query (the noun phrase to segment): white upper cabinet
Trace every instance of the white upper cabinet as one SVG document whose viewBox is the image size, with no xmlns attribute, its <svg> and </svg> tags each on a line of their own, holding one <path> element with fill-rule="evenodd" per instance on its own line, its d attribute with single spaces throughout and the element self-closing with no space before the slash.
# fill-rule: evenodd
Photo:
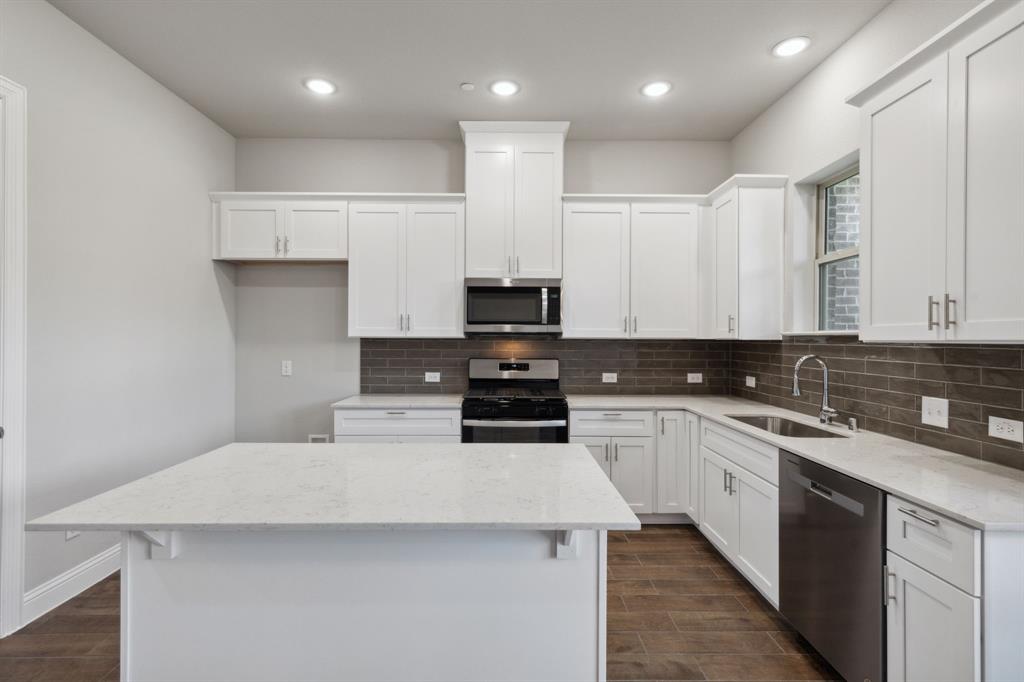
<svg viewBox="0 0 1024 682">
<path fill-rule="evenodd" d="M 699 210 L 697 205 L 633 203 L 631 212 L 630 231 L 630 291 L 631 331 L 633 338 L 694 338 L 699 336 Z"/>
<path fill-rule="evenodd" d="M 272 195 L 237 198 L 222 194 L 214 197 L 216 217 L 214 247 L 215 258 L 226 260 L 299 260 L 334 261 L 347 259 L 348 228 L 347 221 L 348 201 L 326 200 L 282 200 Z"/>
<path fill-rule="evenodd" d="M 350 207 L 349 335 L 359 337 L 462 337 L 464 219 L 462 204 L 444 202 L 417 204 L 366 204 L 353 202 Z"/>
<path fill-rule="evenodd" d="M 950 301 L 944 312 L 943 325 L 948 339 L 970 341 L 1024 340 L 1024 3 L 1018 5 L 954 46 L 949 53 L 949 136 L 947 289 Z"/>
<path fill-rule="evenodd" d="M 565 270 L 562 285 L 563 336 L 569 338 L 625 338 L 629 336 L 629 275 L 630 266 L 629 205 L 613 203 L 578 204 L 566 202 L 564 209 L 565 253 Z"/>
<path fill-rule="evenodd" d="M 782 317 L 784 206 L 786 177 L 770 175 L 737 175 L 711 192 L 701 220 L 700 267 L 701 336 L 726 339 L 781 339 Z"/>
<path fill-rule="evenodd" d="M 862 108 L 861 339 L 875 341 L 1019 342 L 1024 339 L 1024 124 L 1024 2 L 984 3 L 971 12 L 970 20 L 959 21 L 847 101 Z"/>
<path fill-rule="evenodd" d="M 460 122 L 466 149 L 466 276 L 472 278 L 503 277 L 560 278 L 562 274 L 562 232 L 563 148 L 568 122 Z"/>
</svg>

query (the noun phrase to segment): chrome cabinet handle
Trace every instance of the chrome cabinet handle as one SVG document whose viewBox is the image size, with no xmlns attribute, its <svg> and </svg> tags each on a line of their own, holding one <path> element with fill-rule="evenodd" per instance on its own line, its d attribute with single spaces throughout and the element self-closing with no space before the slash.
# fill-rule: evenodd
<svg viewBox="0 0 1024 682">
<path fill-rule="evenodd" d="M 406 329 L 407 331 L 411 331 L 411 314 L 408 313 L 405 315 L 406 319 Z"/>
<path fill-rule="evenodd" d="M 280 235 L 278 235 L 275 239 L 275 255 L 279 254 L 281 251 L 281 243 L 282 239 Z"/>
<path fill-rule="evenodd" d="M 516 275 L 520 274 L 521 270 L 520 265 L 520 257 L 516 256 L 515 262 L 516 266 Z"/>
<path fill-rule="evenodd" d="M 735 475 L 730 472 L 728 474 L 728 492 L 731 497 L 735 493 L 734 482 L 736 478 Z"/>
<path fill-rule="evenodd" d="M 387 411 L 386 414 L 391 415 L 405 415 L 407 411 Z"/>
<path fill-rule="evenodd" d="M 934 311 L 939 307 L 939 301 L 936 301 L 933 296 L 928 296 L 928 325 L 927 329 L 930 330 L 934 328 L 939 327 L 940 323 L 934 319 Z"/>
<path fill-rule="evenodd" d="M 660 419 L 660 430 L 662 435 L 666 434 L 665 433 L 665 418 L 662 416 Z"/>
<path fill-rule="evenodd" d="M 939 526 L 939 520 L 926 517 L 918 513 L 916 510 L 898 507 L 899 511 L 928 525 L 935 527 Z"/>
<path fill-rule="evenodd" d="M 605 453 L 604 460 L 607 462 L 611 461 L 610 460 L 610 455 L 609 453 L 610 445 L 606 443 L 603 447 Z"/>
<path fill-rule="evenodd" d="M 513 275 L 512 264 L 512 257 L 508 255 L 507 260 L 507 271 L 511 277 L 512 273 Z"/>
<path fill-rule="evenodd" d="M 723 469 L 723 490 L 724 492 L 728 492 L 729 488 L 728 483 L 728 474 L 727 470 Z"/>
<path fill-rule="evenodd" d="M 291 247 L 290 246 L 290 236 L 285 236 L 284 241 L 284 253 L 286 256 Z"/>
<path fill-rule="evenodd" d="M 399 329 L 400 331 L 404 331 L 404 316 L 401 312 L 399 315 Z"/>
<path fill-rule="evenodd" d="M 637 331 L 637 316 L 633 316 L 633 332 L 636 333 Z"/>
<path fill-rule="evenodd" d="M 732 333 L 734 332 L 734 315 L 729 315 L 728 318 L 728 326 L 727 333 L 731 334 Z"/>
<path fill-rule="evenodd" d="M 606 412 L 608 413 L 603 413 L 603 416 L 608 417 L 613 417 L 622 416 L 622 413 L 614 413 Z"/>
<path fill-rule="evenodd" d="M 619 460 L 619 444 L 617 443 L 615 444 L 614 461 L 618 462 Z"/>
<path fill-rule="evenodd" d="M 949 330 L 952 326 L 956 325 L 956 320 L 952 319 L 951 312 L 951 306 L 955 306 L 956 300 L 950 297 L 950 296 L 947 292 L 944 296 L 944 319 L 945 317 L 944 329 Z"/>
<path fill-rule="evenodd" d="M 628 316 L 624 316 L 624 327 L 623 331 L 628 333 Z"/>
<path fill-rule="evenodd" d="M 883 565 L 883 606 L 887 607 L 890 601 L 894 602 L 897 600 L 896 593 L 896 587 L 895 580 L 889 580 L 896 578 L 896 574 L 894 571 L 890 571 L 888 565 Z"/>
</svg>

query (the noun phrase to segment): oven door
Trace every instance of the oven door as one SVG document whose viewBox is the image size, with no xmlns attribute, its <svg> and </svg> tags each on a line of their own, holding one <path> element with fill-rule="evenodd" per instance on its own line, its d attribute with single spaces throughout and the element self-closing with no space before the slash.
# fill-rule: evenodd
<svg viewBox="0 0 1024 682">
<path fill-rule="evenodd" d="M 466 283 L 466 312 L 464 330 L 468 333 L 497 334 L 520 333 L 541 333 L 550 334 L 560 332 L 560 288 L 558 280 L 504 280 L 468 279 Z"/>
<path fill-rule="evenodd" d="M 566 419 L 548 419 L 544 420 L 524 419 L 462 419 L 462 442 L 467 443 L 568 443 L 568 424 Z"/>
</svg>

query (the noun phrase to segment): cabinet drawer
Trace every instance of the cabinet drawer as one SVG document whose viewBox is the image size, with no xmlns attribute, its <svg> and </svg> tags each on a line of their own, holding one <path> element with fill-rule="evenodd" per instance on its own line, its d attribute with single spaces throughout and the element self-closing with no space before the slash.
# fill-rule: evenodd
<svg viewBox="0 0 1024 682">
<path fill-rule="evenodd" d="M 607 410 L 573 410 L 570 414 L 570 436 L 653 436 L 655 419 L 653 411 Z"/>
<path fill-rule="evenodd" d="M 778 485 L 778 448 L 728 428 L 706 420 L 701 420 L 701 445 L 746 469 L 776 486 Z"/>
<path fill-rule="evenodd" d="M 895 553 L 948 582 L 973 595 L 981 596 L 981 531 L 942 516 L 920 505 L 889 495 L 887 499 L 887 548 Z"/>
<path fill-rule="evenodd" d="M 461 435 L 461 410 L 452 410 L 424 409 L 339 409 L 334 412 L 334 436 L 360 435 L 394 435 L 398 436 L 411 435 Z"/>
</svg>

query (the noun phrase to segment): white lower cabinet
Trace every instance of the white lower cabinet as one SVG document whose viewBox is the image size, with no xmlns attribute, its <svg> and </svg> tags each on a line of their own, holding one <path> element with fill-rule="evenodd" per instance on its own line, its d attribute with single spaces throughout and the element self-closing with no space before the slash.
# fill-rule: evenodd
<svg viewBox="0 0 1024 682">
<path fill-rule="evenodd" d="M 452 443 L 461 442 L 461 409 L 408 408 L 400 409 L 341 408 L 334 411 L 334 439 L 335 443 L 378 442 L 423 442 Z"/>
<path fill-rule="evenodd" d="M 634 513 L 654 513 L 655 507 L 655 437 L 649 436 L 605 437 L 593 436 L 570 437 L 571 442 L 585 445 L 608 476 Z"/>
<path fill-rule="evenodd" d="M 657 413 L 656 460 L 657 500 L 656 509 L 657 513 L 689 513 L 691 506 L 691 455 L 697 451 L 691 449 L 690 428 L 692 415 L 682 411 L 661 411 Z"/>
<path fill-rule="evenodd" d="M 890 551 L 887 555 L 887 679 L 891 682 L 965 682 L 981 680 L 981 599 L 970 595 Z"/>
<path fill-rule="evenodd" d="M 699 528 L 704 534 L 734 565 L 738 570 L 774 604 L 778 605 L 779 547 L 778 516 L 779 512 L 778 488 L 703 445 L 700 449 L 700 491 Z"/>
</svg>

